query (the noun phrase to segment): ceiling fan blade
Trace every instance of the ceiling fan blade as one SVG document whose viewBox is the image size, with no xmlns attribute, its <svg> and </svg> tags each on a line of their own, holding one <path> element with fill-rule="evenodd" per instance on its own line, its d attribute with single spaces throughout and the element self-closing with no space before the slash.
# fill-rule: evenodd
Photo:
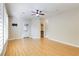
<svg viewBox="0 0 79 59">
<path fill-rule="evenodd" d="M 39 14 L 42 15 L 46 15 L 44 14 Z"/>
</svg>

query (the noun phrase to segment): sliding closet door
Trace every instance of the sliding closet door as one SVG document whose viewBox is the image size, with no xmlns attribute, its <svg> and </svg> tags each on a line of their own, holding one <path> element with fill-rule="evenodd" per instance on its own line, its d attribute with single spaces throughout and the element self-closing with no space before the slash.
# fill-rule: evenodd
<svg viewBox="0 0 79 59">
<path fill-rule="evenodd" d="M 3 35 L 4 37 L 3 32 L 3 4 L 0 4 L 0 56 L 3 49 Z"/>
</svg>

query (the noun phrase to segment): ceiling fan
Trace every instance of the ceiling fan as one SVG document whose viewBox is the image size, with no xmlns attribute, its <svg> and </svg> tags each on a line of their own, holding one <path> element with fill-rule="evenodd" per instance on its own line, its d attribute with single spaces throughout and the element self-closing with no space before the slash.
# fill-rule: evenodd
<svg viewBox="0 0 79 59">
<path fill-rule="evenodd" d="M 38 10 L 35 11 L 34 12 L 33 10 L 32 15 L 40 16 L 41 15 L 45 15 L 45 14 L 41 12 L 43 11 Z"/>
</svg>

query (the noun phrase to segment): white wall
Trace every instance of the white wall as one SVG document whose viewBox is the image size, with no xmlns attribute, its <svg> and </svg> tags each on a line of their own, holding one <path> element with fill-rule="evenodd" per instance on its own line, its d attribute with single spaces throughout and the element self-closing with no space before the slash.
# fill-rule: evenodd
<svg viewBox="0 0 79 59">
<path fill-rule="evenodd" d="M 9 39 L 19 39 L 30 36 L 31 29 L 29 28 L 31 28 L 30 25 L 30 19 L 25 17 L 9 17 Z M 28 27 L 29 25 L 28 30 L 29 31 L 24 31 L 25 29 L 24 24 L 29 24 Z M 19 24 L 16 26 L 12 26 L 12 22 L 13 23 Z"/>
<path fill-rule="evenodd" d="M 48 27 L 47 34 L 48 38 L 52 40 L 56 40 L 69 43 L 71 44 L 78 45 L 79 47 L 79 9 L 75 9 L 71 10 L 69 12 L 69 10 L 59 14 L 55 16 L 50 19 L 48 19 Z"/>
<path fill-rule="evenodd" d="M 11 40 L 16 39 L 20 39 L 26 37 L 36 38 L 40 38 L 40 18 L 35 16 L 35 17 L 26 18 L 24 17 L 9 17 L 9 39 L 13 39 Z M 24 24 L 29 24 L 28 29 L 28 31 L 26 33 L 24 30 Z M 17 28 L 16 26 L 12 26 L 12 23 L 17 23 L 18 24 Z"/>
<path fill-rule="evenodd" d="M 31 22 L 31 37 L 34 38 L 40 38 L 40 17 L 35 17 L 37 16 L 31 18 L 32 21 Z"/>
</svg>

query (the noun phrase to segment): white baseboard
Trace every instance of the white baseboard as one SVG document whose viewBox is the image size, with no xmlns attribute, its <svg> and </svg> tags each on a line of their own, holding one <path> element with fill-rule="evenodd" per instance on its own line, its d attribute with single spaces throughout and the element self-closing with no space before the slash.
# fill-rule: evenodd
<svg viewBox="0 0 79 59">
<path fill-rule="evenodd" d="M 54 41 L 67 45 L 72 46 L 78 48 L 79 48 L 79 45 L 78 45 L 71 43 L 63 41 L 58 40 L 51 38 L 47 38 L 50 40 Z"/>
<path fill-rule="evenodd" d="M 47 37 L 49 38 L 47 39 L 54 41 L 67 45 L 79 48 L 79 45 L 78 45 L 71 43 L 63 41 L 62 41 L 55 39 Z M 39 39 L 41 38 L 33 37 L 31 38 L 35 39 Z M 24 39 L 22 38 L 16 38 L 19 39 Z M 16 40 L 14 39 L 9 39 L 12 40 Z"/>
</svg>

